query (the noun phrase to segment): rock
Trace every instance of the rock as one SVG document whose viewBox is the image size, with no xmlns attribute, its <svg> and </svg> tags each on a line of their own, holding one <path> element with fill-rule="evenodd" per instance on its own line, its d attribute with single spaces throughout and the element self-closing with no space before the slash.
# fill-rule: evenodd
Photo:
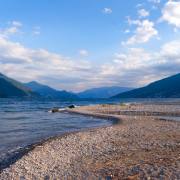
<svg viewBox="0 0 180 180">
<path fill-rule="evenodd" d="M 59 112 L 59 109 L 58 108 L 54 108 L 50 111 L 53 113 Z"/>
<path fill-rule="evenodd" d="M 67 108 L 71 109 L 75 108 L 75 105 L 71 105 L 66 108 L 52 108 L 49 112 L 53 113 L 62 112 L 67 110 Z"/>
<path fill-rule="evenodd" d="M 139 178 L 139 174 L 135 174 L 137 175 L 128 176 L 128 178 L 126 179 L 131 180 L 138 180 Z"/>
<path fill-rule="evenodd" d="M 71 109 L 76 107 L 74 106 L 76 105 L 71 105 L 67 107 Z"/>
</svg>

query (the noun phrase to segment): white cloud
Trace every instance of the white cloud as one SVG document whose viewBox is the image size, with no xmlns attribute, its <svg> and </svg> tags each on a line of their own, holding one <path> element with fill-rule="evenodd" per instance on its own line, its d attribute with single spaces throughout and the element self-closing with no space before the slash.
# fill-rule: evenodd
<svg viewBox="0 0 180 180">
<path fill-rule="evenodd" d="M 106 8 L 108 7 L 105 8 L 101 11 L 105 14 L 111 14 L 112 13 L 112 9 L 110 8 Z"/>
<path fill-rule="evenodd" d="M 132 20 L 129 16 L 125 17 L 127 18 L 127 23 L 130 25 L 140 25 L 141 23 L 141 21 L 139 20 Z"/>
<path fill-rule="evenodd" d="M 121 54 L 115 54 L 115 57 L 114 62 L 119 64 L 123 64 L 123 67 L 126 69 L 136 69 L 142 67 L 140 66 L 148 65 L 149 63 L 150 58 L 151 60 L 150 54 L 145 51 L 144 49 L 140 48 L 130 48 L 128 52 L 128 54 L 124 54 L 120 53 Z"/>
<path fill-rule="evenodd" d="M 11 41 L 1 37 L 0 40 L 0 68 L 2 72 L 10 76 L 19 80 L 27 81 L 34 80 L 41 80 L 45 77 L 55 79 L 53 78 L 59 79 L 59 81 L 67 79 L 71 79 L 72 77 L 76 79 L 83 79 L 80 77 L 85 77 L 90 71 L 91 66 L 89 62 L 85 61 L 75 60 L 70 59 L 70 58 L 59 55 L 60 54 L 53 53 L 43 49 L 33 49 L 27 48 L 22 45 L 18 43 L 11 42 Z M 62 84 L 58 83 L 57 85 L 57 80 L 55 86 L 58 86 L 62 85 L 61 88 L 66 86 L 66 83 Z"/>
<path fill-rule="evenodd" d="M 139 43 L 144 43 L 148 42 L 151 38 L 157 35 L 158 35 L 158 31 L 154 28 L 154 23 L 152 21 L 146 20 L 141 21 L 137 20 L 133 21 L 131 19 L 130 23 L 132 24 L 136 24 L 138 25 L 135 31 L 135 34 L 127 40 L 126 44 L 129 45 L 131 45 Z"/>
<path fill-rule="evenodd" d="M 129 31 L 131 30 L 127 29 L 123 32 L 127 34 L 131 32 Z"/>
<path fill-rule="evenodd" d="M 50 52 L 44 49 L 34 49 L 28 48 L 19 43 L 12 42 L 3 35 L 7 36 L 18 32 L 20 26 L 15 23 L 15 24 L 8 28 L 16 27 L 18 29 L 4 29 L 0 33 L 0 69 L 2 73 L 21 81 L 27 81 L 36 80 L 60 89 L 79 90 L 97 86 L 111 85 L 132 86 L 140 86 L 155 80 L 162 77 L 173 74 L 179 71 L 180 63 L 180 54 L 179 49 L 180 45 L 180 41 L 173 41 L 166 44 L 161 47 L 159 52 L 150 53 L 142 48 L 130 48 L 124 53 L 116 53 L 114 58 L 107 63 L 97 66 L 88 61 L 84 61 L 76 59 L 72 59 L 59 54 Z M 128 17 L 128 24 L 137 26 L 134 36 L 128 39 L 127 44 L 143 43 L 149 41 L 154 36 L 158 34 L 157 30 L 154 27 L 154 23 L 148 20 L 132 20 Z M 90 53 L 85 49 L 79 50 L 79 55 L 86 56 Z"/>
<path fill-rule="evenodd" d="M 144 9 L 140 9 L 139 11 L 138 9 L 138 14 L 140 18 L 146 17 L 149 16 L 149 12 L 148 11 Z"/>
<path fill-rule="evenodd" d="M 145 4 L 140 3 L 136 5 L 136 8 L 139 8 L 143 6 Z"/>
<path fill-rule="evenodd" d="M 79 50 L 79 54 L 82 56 L 88 56 L 89 54 L 90 53 L 86 50 L 84 49 L 80 49 L 82 50 Z"/>
<path fill-rule="evenodd" d="M 162 21 L 166 21 L 170 24 L 176 26 L 174 27 L 180 28 L 180 2 L 178 1 L 168 1 L 165 5 L 163 9 L 162 10 L 162 16 L 160 20 Z"/>
<path fill-rule="evenodd" d="M 162 77 L 170 75 L 179 72 L 180 62 L 180 54 L 179 49 L 180 45 L 180 41 L 174 41 L 167 43 L 160 48 L 159 52 L 150 53 L 142 48 L 129 48 L 127 52 L 123 53 L 116 53 L 113 59 L 106 63 L 99 66 L 92 65 L 90 62 L 86 61 L 75 60 L 55 53 L 50 52 L 44 49 L 33 49 L 27 48 L 20 44 L 1 37 L 0 40 L 0 69 L 2 73 L 21 81 L 29 81 L 36 80 L 60 89 L 79 90 L 92 87 L 108 85 L 135 86 L 140 86 Z"/>
<path fill-rule="evenodd" d="M 119 84 L 122 86 L 130 86 L 134 87 L 139 86 L 143 86 L 155 80 L 163 78 L 163 77 L 179 73 L 180 61 L 180 53 L 179 49 L 180 45 L 180 41 L 172 41 L 163 45 L 158 52 L 149 52 L 141 48 L 131 48 L 125 53 L 116 53 L 113 62 L 111 62 L 104 64 L 101 68 L 100 75 L 101 79 L 106 79 L 110 81 L 114 84 Z"/>
<path fill-rule="evenodd" d="M 4 34 L 8 35 L 13 34 L 15 34 L 20 30 L 16 27 L 10 27 L 4 30 Z"/>
<path fill-rule="evenodd" d="M 13 21 L 11 22 L 13 26 L 20 27 L 22 26 L 22 23 L 18 21 Z"/>
<path fill-rule="evenodd" d="M 12 35 L 16 34 L 20 32 L 20 29 L 22 25 L 22 23 L 18 21 L 13 21 L 8 23 L 9 25 L 9 27 L 2 29 L 0 29 L 0 37 L 4 37 L 7 38 L 11 35 Z"/>
<path fill-rule="evenodd" d="M 152 8 L 153 10 L 157 10 L 160 6 L 161 0 L 148 0 L 148 2 L 152 3 Z"/>
<path fill-rule="evenodd" d="M 175 61 L 177 60 L 180 64 L 180 53 L 179 49 L 180 45 L 180 41 L 176 40 L 177 41 L 172 41 L 168 43 L 166 43 L 166 44 L 162 46 L 161 51 L 161 57 L 164 57 L 161 59 L 166 59 L 166 60 L 168 59 L 170 61 Z"/>
</svg>

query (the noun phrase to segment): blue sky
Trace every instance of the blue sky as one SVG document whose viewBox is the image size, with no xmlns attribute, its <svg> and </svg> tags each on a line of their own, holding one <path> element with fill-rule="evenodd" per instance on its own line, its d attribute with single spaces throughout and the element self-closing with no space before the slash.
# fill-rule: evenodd
<svg viewBox="0 0 180 180">
<path fill-rule="evenodd" d="M 133 87 L 137 87 L 145 85 L 150 82 L 180 72 L 180 2 L 169 0 L 146 0 L 142 1 L 138 0 L 129 1 L 125 0 L 60 0 L 37 0 L 26 1 L 18 0 L 0 0 L 1 5 L 0 8 L 0 71 L 23 82 L 35 80 L 52 86 L 59 89 L 63 89 L 75 91 L 80 91 L 87 88 L 105 86 L 111 86 L 115 85 Z"/>
</svg>

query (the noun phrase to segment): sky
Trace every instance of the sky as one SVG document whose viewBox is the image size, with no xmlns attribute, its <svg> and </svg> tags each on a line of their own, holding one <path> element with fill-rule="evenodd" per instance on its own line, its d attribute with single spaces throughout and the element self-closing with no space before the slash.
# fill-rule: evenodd
<svg viewBox="0 0 180 180">
<path fill-rule="evenodd" d="M 33 0 L 29 1 L 17 0 L 0 0 L 0 72 L 15 79 L 23 82 L 36 81 L 53 87 L 57 89 L 63 89 L 76 92 L 91 88 L 105 86 L 141 87 L 151 82 L 180 72 L 180 1 L 174 0 L 74 0 Z"/>
</svg>

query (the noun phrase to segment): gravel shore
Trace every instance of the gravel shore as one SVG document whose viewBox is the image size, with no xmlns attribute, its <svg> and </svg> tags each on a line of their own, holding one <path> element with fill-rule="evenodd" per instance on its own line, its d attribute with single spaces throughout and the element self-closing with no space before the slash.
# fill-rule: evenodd
<svg viewBox="0 0 180 180">
<path fill-rule="evenodd" d="M 76 108 L 71 112 L 83 114 L 116 119 L 120 123 L 108 127 L 98 128 L 86 131 L 73 133 L 49 140 L 36 147 L 30 152 L 8 168 L 3 170 L 0 175 L 0 179 L 5 180 L 44 179 L 46 180 L 53 179 L 127 179 L 132 180 L 139 179 L 176 180 L 180 179 L 180 122 L 172 121 L 166 121 L 158 120 L 155 116 L 151 117 L 148 113 L 146 117 L 143 113 L 138 114 L 137 111 L 167 113 L 176 115 L 180 112 L 179 105 L 167 106 L 160 106 L 141 105 L 98 105 L 96 106 L 89 106 Z M 132 111 L 136 112 L 136 115 L 129 113 L 124 114 L 120 111 Z"/>
</svg>

